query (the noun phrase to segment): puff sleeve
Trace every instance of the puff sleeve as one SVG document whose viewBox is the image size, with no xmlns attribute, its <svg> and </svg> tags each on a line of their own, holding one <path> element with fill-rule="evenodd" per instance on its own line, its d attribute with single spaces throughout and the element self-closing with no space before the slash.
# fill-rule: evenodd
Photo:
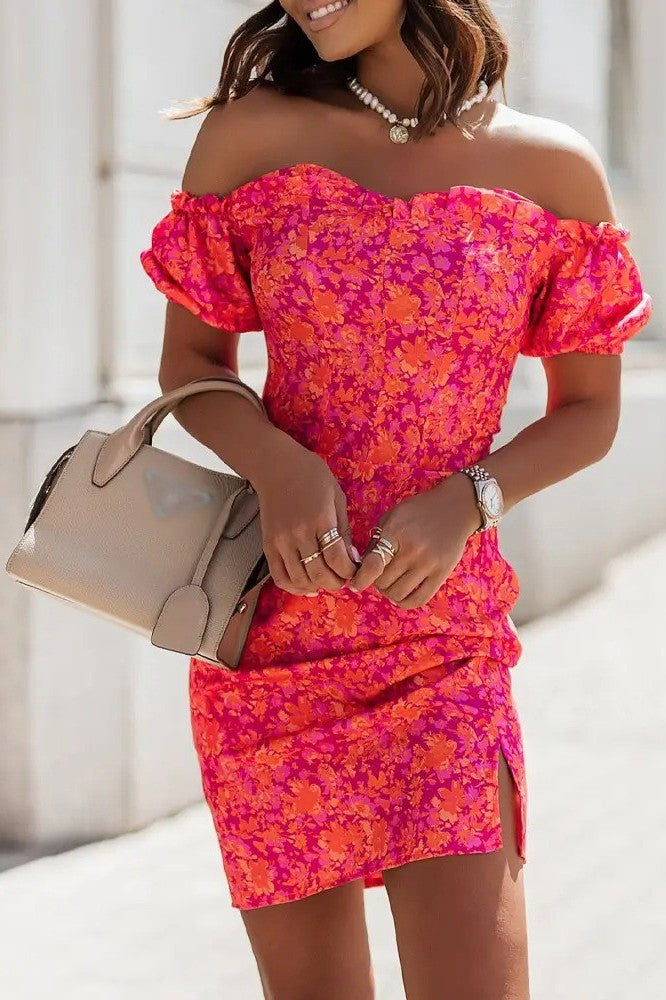
<svg viewBox="0 0 666 1000">
<path fill-rule="evenodd" d="M 151 245 L 140 253 L 140 263 L 157 288 L 170 300 L 180 304 L 212 326 L 228 332 L 258 331 L 263 328 L 251 287 L 249 246 L 234 215 L 232 197 L 207 194 L 196 196 L 178 189 L 171 194 L 171 211 L 156 224 L 152 232 Z"/>
<path fill-rule="evenodd" d="M 638 266 L 627 245 L 630 232 L 621 226 L 608 222 L 593 225 L 576 220 L 560 220 L 553 216 L 553 228 L 544 267 L 532 305 L 529 321 L 519 352 L 528 356 L 549 357 L 568 352 L 581 352 L 591 354 L 621 354 L 625 343 L 645 326 L 652 313 L 652 299 L 643 289 Z"/>
</svg>

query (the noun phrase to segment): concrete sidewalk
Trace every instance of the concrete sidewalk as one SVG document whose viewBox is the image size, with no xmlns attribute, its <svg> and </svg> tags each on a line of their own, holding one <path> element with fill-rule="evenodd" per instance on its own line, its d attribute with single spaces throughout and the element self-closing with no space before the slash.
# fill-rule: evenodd
<svg viewBox="0 0 666 1000">
<path fill-rule="evenodd" d="M 514 672 L 514 690 L 523 726 L 529 782 L 527 882 L 533 1000 L 661 1000 L 666 991 L 666 860 L 663 848 L 666 807 L 664 792 L 666 699 L 664 623 L 666 619 L 666 534 L 614 562 L 603 587 L 560 613 L 519 629 L 525 652 Z M 259 1000 L 261 992 L 240 916 L 230 907 L 211 821 L 203 804 L 136 833 L 23 865 L 0 875 L 0 996 L 15 1000 Z M 403 994 L 389 910 L 383 889 L 373 888 L 365 893 L 380 1000 L 402 1000 Z"/>
</svg>

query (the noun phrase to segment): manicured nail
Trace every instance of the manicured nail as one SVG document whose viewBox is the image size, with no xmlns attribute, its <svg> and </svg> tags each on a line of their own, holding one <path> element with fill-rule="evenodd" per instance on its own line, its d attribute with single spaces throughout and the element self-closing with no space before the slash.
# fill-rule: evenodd
<svg viewBox="0 0 666 1000">
<path fill-rule="evenodd" d="M 312 597 L 318 596 L 318 592 L 306 592 L 305 596 Z"/>
<path fill-rule="evenodd" d="M 361 557 L 359 552 L 357 548 L 353 545 L 351 545 L 350 550 L 353 557 L 355 561 L 360 562 L 361 562 Z"/>
</svg>

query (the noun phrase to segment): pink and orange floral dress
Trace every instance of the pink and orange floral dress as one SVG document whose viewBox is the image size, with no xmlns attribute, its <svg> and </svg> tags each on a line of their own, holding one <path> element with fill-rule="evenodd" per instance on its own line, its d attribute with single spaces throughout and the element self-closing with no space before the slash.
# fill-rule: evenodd
<svg viewBox="0 0 666 1000">
<path fill-rule="evenodd" d="M 354 544 L 363 552 L 375 523 L 388 509 L 490 453 L 518 353 L 545 358 L 569 351 L 615 355 L 647 322 L 652 309 L 621 225 L 561 219 L 516 192 L 461 185 L 404 199 L 381 195 L 324 166 L 305 163 L 273 170 L 222 196 L 173 191 L 170 212 L 156 224 L 141 263 L 159 290 L 222 332 L 264 330 L 269 363 L 263 396 L 271 421 L 326 460 L 346 493 Z M 502 845 L 498 789 L 499 752 L 503 752 L 514 778 L 519 852 L 525 857 L 527 789 L 520 727 L 511 692 L 510 672 L 522 649 L 509 613 L 518 596 L 518 580 L 492 529 L 470 537 L 459 563 L 433 599 L 423 608 L 402 611 L 374 589 L 296 598 L 270 583 L 264 587 L 238 671 L 190 658 L 191 720 L 205 794 L 218 836 L 233 907 L 249 908 L 298 899 L 360 877 L 367 887 L 382 884 L 382 870 L 426 857 L 496 851 Z"/>
</svg>

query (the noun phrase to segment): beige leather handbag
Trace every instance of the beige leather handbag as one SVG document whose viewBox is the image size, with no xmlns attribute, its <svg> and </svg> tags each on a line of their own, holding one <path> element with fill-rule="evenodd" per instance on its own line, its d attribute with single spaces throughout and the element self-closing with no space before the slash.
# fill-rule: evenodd
<svg viewBox="0 0 666 1000">
<path fill-rule="evenodd" d="M 199 466 L 153 446 L 152 437 L 159 424 L 182 399 L 203 391 L 235 391 L 266 412 L 258 395 L 232 377 L 199 378 L 148 403 L 128 423 L 110 434 L 90 429 L 58 458 L 45 478 L 33 502 L 23 536 L 7 561 L 6 570 L 17 581 L 67 600 L 148 636 L 155 646 L 199 657 L 224 667 L 237 667 L 260 591 L 270 573 L 263 553 L 257 494 L 245 479 Z"/>
</svg>

